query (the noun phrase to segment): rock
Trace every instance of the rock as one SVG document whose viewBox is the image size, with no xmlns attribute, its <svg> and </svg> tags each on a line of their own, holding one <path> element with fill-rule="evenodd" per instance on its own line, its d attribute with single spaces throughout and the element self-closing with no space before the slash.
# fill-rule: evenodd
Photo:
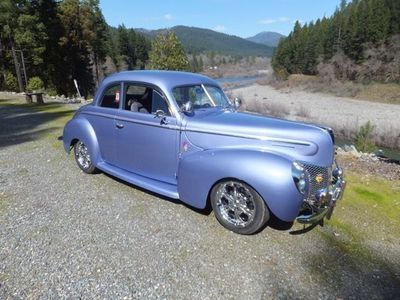
<svg viewBox="0 0 400 300">
<path fill-rule="evenodd" d="M 341 147 L 337 146 L 336 148 L 336 152 L 339 153 L 343 153 L 344 151 Z"/>
</svg>

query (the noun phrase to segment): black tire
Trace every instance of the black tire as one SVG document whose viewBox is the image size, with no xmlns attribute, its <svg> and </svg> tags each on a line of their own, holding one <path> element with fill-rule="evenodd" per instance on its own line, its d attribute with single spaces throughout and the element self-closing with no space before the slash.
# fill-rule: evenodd
<svg viewBox="0 0 400 300">
<path fill-rule="evenodd" d="M 75 160 L 80 169 L 84 172 L 88 174 L 92 174 L 97 173 L 97 170 L 93 163 L 91 159 L 90 152 L 86 145 L 83 142 L 79 141 L 75 143 L 74 148 L 74 154 Z"/>
<path fill-rule="evenodd" d="M 263 199 L 254 189 L 244 182 L 237 180 L 226 180 L 216 184 L 211 191 L 210 196 L 210 201 L 215 215 L 220 224 L 229 230 L 239 234 L 248 235 L 253 234 L 262 229 L 270 217 L 269 211 Z"/>
</svg>

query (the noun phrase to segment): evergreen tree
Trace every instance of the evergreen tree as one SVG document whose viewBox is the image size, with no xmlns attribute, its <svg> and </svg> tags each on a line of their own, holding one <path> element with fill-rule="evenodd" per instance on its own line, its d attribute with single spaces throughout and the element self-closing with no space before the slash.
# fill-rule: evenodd
<svg viewBox="0 0 400 300">
<path fill-rule="evenodd" d="M 84 40 L 88 41 L 87 42 L 88 50 L 90 54 L 94 67 L 95 75 L 96 82 L 99 83 L 100 77 L 99 72 L 100 67 L 104 62 L 106 58 L 107 52 L 107 37 L 108 27 L 103 16 L 99 6 L 99 0 L 87 0 L 82 2 L 82 27 Z"/>
<path fill-rule="evenodd" d="M 62 48 L 65 64 L 63 69 L 64 79 L 64 85 L 58 89 L 67 94 L 74 94 L 75 90 L 73 80 L 76 79 L 80 87 L 82 94 L 87 95 L 93 91 L 94 84 L 91 69 L 92 65 L 90 57 L 90 52 L 89 39 L 84 32 L 83 23 L 84 25 L 83 19 L 85 16 L 85 11 L 82 9 L 80 0 L 65 0 L 60 4 L 59 11 L 59 17 L 62 23 L 63 30 L 63 34 L 59 42 Z"/>
</svg>

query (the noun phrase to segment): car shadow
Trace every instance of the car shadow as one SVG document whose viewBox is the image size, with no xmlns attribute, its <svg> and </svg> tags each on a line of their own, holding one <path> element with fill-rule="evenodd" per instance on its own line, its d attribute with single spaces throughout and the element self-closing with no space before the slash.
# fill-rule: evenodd
<svg viewBox="0 0 400 300">
<path fill-rule="evenodd" d="M 102 172 L 100 173 L 103 174 L 108 177 L 120 183 L 130 187 L 138 190 L 142 192 L 169 202 L 178 205 L 182 205 L 188 208 L 197 213 L 204 215 L 210 215 L 212 211 L 212 207 L 208 204 L 205 208 L 201 209 L 193 207 L 189 205 L 178 199 L 171 198 L 151 191 L 125 181 L 119 178 L 109 174 Z"/>
<path fill-rule="evenodd" d="M 120 183 L 150 195 L 167 201 L 174 204 L 178 205 L 182 205 L 191 210 L 197 213 L 208 216 L 212 213 L 212 208 L 208 201 L 206 207 L 202 209 L 196 208 L 187 204 L 180 200 L 167 197 L 143 188 L 125 181 L 119 178 L 109 174 L 102 172 L 98 174 L 103 174 L 108 177 Z M 255 234 L 259 233 L 268 227 L 280 231 L 286 231 L 290 230 L 294 226 L 295 222 L 289 222 L 283 221 L 278 218 L 271 212 L 270 218 L 267 223 L 262 226 Z M 297 235 L 304 234 L 314 229 L 319 223 L 307 226 L 302 229 L 288 232 L 292 235 Z"/>
<path fill-rule="evenodd" d="M 50 109 L 56 109 L 64 105 L 57 103 L 45 104 L 37 107 L 32 105 L 22 104 L 14 104 L 6 103 L 4 106 L 3 103 L 0 107 L 0 148 L 11 146 L 39 139 L 39 138 L 56 129 L 54 126 L 47 128 L 42 125 L 49 123 L 72 114 L 75 110 L 52 111 L 48 112 L 45 110 Z M 7 101 L 7 99 L 2 99 L 2 103 Z"/>
</svg>

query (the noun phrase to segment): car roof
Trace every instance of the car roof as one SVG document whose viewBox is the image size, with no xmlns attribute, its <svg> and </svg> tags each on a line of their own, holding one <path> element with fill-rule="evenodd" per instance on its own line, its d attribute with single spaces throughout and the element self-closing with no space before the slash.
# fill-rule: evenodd
<svg viewBox="0 0 400 300">
<path fill-rule="evenodd" d="M 148 70 L 138 70 L 136 71 L 125 71 L 112 74 L 105 78 L 102 83 L 103 86 L 113 82 L 124 81 L 130 81 L 148 83 L 155 85 L 159 87 L 165 91 L 170 91 L 173 87 L 185 85 L 198 84 L 207 84 L 214 85 L 218 86 L 218 83 L 214 80 L 208 77 L 198 74 L 186 72 L 174 71 Z"/>
</svg>

